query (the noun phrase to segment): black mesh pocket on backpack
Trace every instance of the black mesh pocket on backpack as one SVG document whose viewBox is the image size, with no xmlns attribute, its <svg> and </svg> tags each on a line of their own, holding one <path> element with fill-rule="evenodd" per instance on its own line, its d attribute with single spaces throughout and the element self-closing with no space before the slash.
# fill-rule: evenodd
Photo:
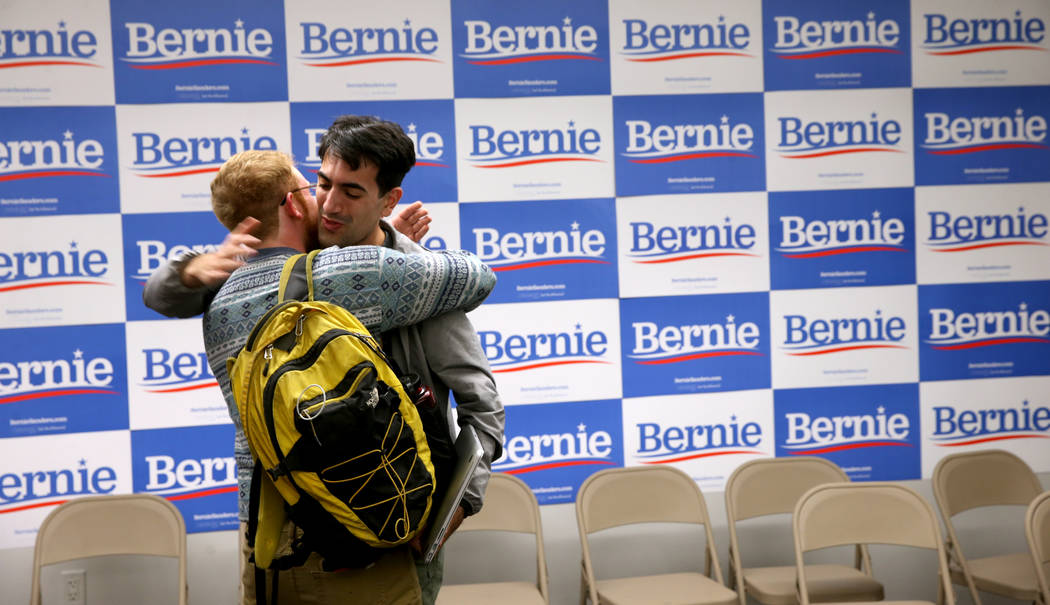
<svg viewBox="0 0 1050 605">
<path fill-rule="evenodd" d="M 371 362 L 365 361 L 356 365 L 348 371 L 337 385 L 326 391 L 319 385 L 312 385 L 303 390 L 296 404 L 294 421 L 296 429 L 306 439 L 313 442 L 309 446 L 320 458 L 314 471 L 326 467 L 342 459 L 348 449 L 361 451 L 367 441 L 360 444 L 347 443 L 348 434 L 357 431 L 368 437 L 366 431 L 373 428 L 372 418 L 380 407 L 380 399 L 376 376 L 376 368 Z"/>
<path fill-rule="evenodd" d="M 333 389 L 322 402 L 301 402 L 295 423 L 304 440 L 316 440 L 311 446 L 314 470 L 331 493 L 349 507 L 380 539 L 390 542 L 400 541 L 419 525 L 432 489 L 431 476 L 419 458 L 413 433 L 398 410 L 400 400 L 397 392 L 375 378 L 374 366 L 363 362 L 351 370 L 342 382 L 354 387 L 340 396 Z"/>
</svg>

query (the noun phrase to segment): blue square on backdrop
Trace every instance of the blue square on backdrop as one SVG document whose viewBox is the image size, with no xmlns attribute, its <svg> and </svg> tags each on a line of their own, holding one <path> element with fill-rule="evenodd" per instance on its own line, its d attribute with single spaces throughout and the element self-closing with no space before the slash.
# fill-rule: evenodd
<svg viewBox="0 0 1050 605">
<path fill-rule="evenodd" d="M 348 114 L 374 116 L 397 123 L 414 143 L 417 162 L 404 178 L 401 186 L 407 199 L 419 199 L 429 202 L 449 202 L 458 200 L 454 108 L 452 100 L 410 100 L 406 101 L 372 101 L 291 103 L 292 152 L 306 178 L 313 181 L 321 164 L 318 149 L 321 137 L 337 117 Z"/>
<path fill-rule="evenodd" d="M 0 121 L 3 125 L 4 144 L 0 156 L 0 217 L 112 213 L 120 212 L 119 173 L 115 113 L 113 106 L 97 107 L 0 107 Z"/>
<path fill-rule="evenodd" d="M 0 376 L 5 390 L 0 395 L 0 438 L 127 429 L 129 425 L 125 324 L 100 324 L 94 325 L 62 326 L 3 330 L 5 347 L 0 348 Z"/>
<path fill-rule="evenodd" d="M 122 0 L 111 5 L 116 103 L 154 103 L 284 101 L 288 99 L 284 6 L 280 0 L 258 0 L 253 2 L 222 3 L 194 0 L 175 3 L 159 3 L 146 0 Z"/>
<path fill-rule="evenodd" d="M 919 389 L 916 383 L 776 390 L 774 394 L 776 453 L 777 457 L 818 456 L 833 462 L 845 470 L 852 480 L 889 481 L 916 479 L 921 478 L 921 434 L 919 418 Z"/>
<path fill-rule="evenodd" d="M 594 298 L 616 298 L 618 294 L 617 237 L 614 200 L 609 199 L 531 202 L 491 202 L 464 204 L 460 207 L 461 237 L 465 248 L 475 253 L 497 273 L 499 283 L 487 300 L 491 303 Z"/>
<path fill-rule="evenodd" d="M 187 533 L 236 529 L 239 525 L 237 467 L 233 453 L 234 427 L 229 424 L 178 428 L 132 431 L 131 435 L 133 491 L 137 493 L 145 492 L 167 499 L 175 505 L 185 520 Z"/>
<path fill-rule="evenodd" d="M 605 0 L 581 0 L 569 3 L 544 0 L 530 2 L 527 6 L 481 0 L 452 0 L 452 15 L 455 95 L 461 98 L 483 98 L 529 96 L 607 94 L 610 90 L 608 9 Z"/>
<path fill-rule="evenodd" d="M 764 190 L 766 185 L 765 173 L 764 100 L 761 93 L 639 96 L 619 96 L 613 98 L 616 191 L 619 196 L 676 193 L 696 193 Z"/>
<path fill-rule="evenodd" d="M 595 401 L 507 406 L 506 411 L 506 426 L 503 456 L 493 462 L 492 471 L 514 475 L 523 480 L 532 488 L 540 504 L 573 502 L 580 485 L 592 474 L 602 469 L 624 466 L 621 400 L 601 400 Z"/>
<path fill-rule="evenodd" d="M 629 397 L 768 388 L 771 384 L 770 353 L 769 292 L 743 293 L 625 299 L 620 301 L 623 386 L 624 397 Z"/>
<path fill-rule="evenodd" d="M 914 193 L 912 188 L 870 190 L 839 190 L 792 192 L 770 192 L 769 198 L 770 259 L 772 289 L 787 289 L 912 284 L 916 279 L 915 256 Z"/>
<path fill-rule="evenodd" d="M 910 4 L 907 0 L 885 0 L 875 4 L 851 0 L 829 3 L 823 0 L 763 0 L 765 88 L 769 90 L 796 90 L 907 87 L 911 85 Z"/>
<path fill-rule="evenodd" d="M 1047 121 L 1050 116 L 1050 86 L 998 87 L 955 89 L 918 89 L 914 90 L 915 165 L 916 185 L 943 185 L 1047 181 L 1050 163 L 1050 145 L 1047 140 Z"/>
</svg>

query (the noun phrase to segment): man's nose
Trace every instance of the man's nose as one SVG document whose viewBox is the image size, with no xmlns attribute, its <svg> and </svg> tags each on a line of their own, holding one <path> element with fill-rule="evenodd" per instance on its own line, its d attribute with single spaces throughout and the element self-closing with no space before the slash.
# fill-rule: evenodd
<svg viewBox="0 0 1050 605">
<path fill-rule="evenodd" d="M 338 207 L 338 203 L 334 196 L 329 192 L 323 192 L 319 191 L 317 198 L 317 201 L 320 208 L 326 212 L 334 212 Z"/>
</svg>

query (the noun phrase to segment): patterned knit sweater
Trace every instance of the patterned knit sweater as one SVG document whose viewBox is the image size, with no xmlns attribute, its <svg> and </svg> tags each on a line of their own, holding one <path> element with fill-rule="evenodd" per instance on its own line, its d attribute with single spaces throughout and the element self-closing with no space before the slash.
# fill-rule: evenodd
<svg viewBox="0 0 1050 605">
<path fill-rule="evenodd" d="M 495 275 L 476 257 L 468 252 L 454 251 L 407 255 L 388 248 L 362 246 L 345 248 L 330 247 L 318 254 L 313 267 L 314 299 L 336 303 L 353 312 L 362 323 L 374 333 L 400 326 L 412 324 L 455 308 L 470 310 L 479 305 L 495 286 Z M 254 462 L 244 435 L 226 367 L 226 359 L 236 356 L 259 318 L 277 303 L 277 292 L 281 270 L 286 259 L 297 252 L 289 248 L 262 249 L 248 264 L 235 271 L 212 301 L 203 319 L 204 341 L 208 360 L 221 389 L 236 429 L 235 454 L 238 471 L 240 520 L 248 519 L 248 491 Z"/>
</svg>

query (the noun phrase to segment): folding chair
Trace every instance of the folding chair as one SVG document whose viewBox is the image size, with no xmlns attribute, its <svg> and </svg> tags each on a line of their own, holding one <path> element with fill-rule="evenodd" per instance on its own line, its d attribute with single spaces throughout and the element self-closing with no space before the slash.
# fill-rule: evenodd
<svg viewBox="0 0 1050 605">
<path fill-rule="evenodd" d="M 820 484 L 850 482 L 846 473 L 834 463 L 819 457 L 791 457 L 787 458 L 763 458 L 746 462 L 734 471 L 727 482 L 725 494 L 730 541 L 729 556 L 729 583 L 737 590 L 740 605 L 746 605 L 747 594 L 764 605 L 794 605 L 797 601 L 795 565 L 744 568 L 742 561 L 741 549 L 736 526 L 736 522 L 778 514 L 791 514 L 800 496 L 809 489 Z M 855 545 L 855 565 L 829 564 L 812 564 L 807 566 L 811 600 L 816 602 L 839 601 L 875 601 L 883 599 L 883 586 L 871 576 L 870 558 L 865 545 Z"/>
<path fill-rule="evenodd" d="M 480 531 L 497 531 L 526 533 L 535 535 L 536 561 L 536 582 L 519 581 L 445 585 L 439 590 L 437 605 L 487 605 L 494 603 L 509 605 L 549 605 L 548 580 L 539 507 L 537 501 L 530 488 L 521 480 L 511 475 L 493 473 L 490 478 L 483 508 L 479 513 L 467 518 L 449 540 L 454 541 L 465 532 Z M 493 548 L 493 556 L 499 549 Z"/>
<path fill-rule="evenodd" d="M 1029 504 L 1026 514 L 1026 536 L 1035 572 L 1039 593 L 1039 601 L 1044 605 L 1050 604 L 1050 559 L 1050 491 L 1045 491 Z"/>
<path fill-rule="evenodd" d="M 664 465 L 607 469 L 594 474 L 583 483 L 577 495 L 576 511 L 582 551 L 581 605 L 585 605 L 588 598 L 595 605 L 603 604 L 614 605 L 649 603 L 684 605 L 736 605 L 736 594 L 724 586 L 704 498 L 699 488 L 690 476 L 675 468 Z M 702 528 L 704 537 L 704 572 L 681 572 L 597 580 L 588 537 L 595 532 L 631 524 L 668 522 L 698 525 Z"/>
<path fill-rule="evenodd" d="M 889 544 L 936 550 L 938 571 L 938 602 L 946 598 L 948 605 L 955 605 L 953 590 L 948 578 L 947 559 L 937 520 L 929 504 L 913 490 L 894 483 L 841 483 L 817 486 L 807 491 L 800 499 L 795 509 L 793 521 L 799 596 L 800 605 L 810 605 L 809 566 L 804 565 L 804 553 L 817 549 L 853 544 Z M 897 603 L 930 603 L 927 601 L 876 601 L 882 605 Z"/>
<path fill-rule="evenodd" d="M 949 558 L 952 583 L 968 586 L 975 605 L 981 605 L 979 590 L 1021 600 L 1032 601 L 1037 598 L 1037 584 L 1029 553 L 1022 552 L 968 559 L 964 555 L 953 520 L 958 514 L 981 507 L 1003 505 L 1026 506 L 1043 491 L 1039 480 L 1025 462 L 1013 454 L 1002 450 L 983 450 L 950 455 L 939 462 L 933 472 L 934 493 L 948 534 L 946 548 Z"/>
<path fill-rule="evenodd" d="M 187 599 L 186 564 L 186 530 L 181 514 L 170 502 L 151 494 L 133 494 L 83 497 L 70 500 L 54 509 L 43 521 L 36 538 L 31 589 L 31 605 L 41 605 L 41 576 L 49 566 L 98 557 L 117 555 L 149 555 L 174 558 L 177 562 L 177 578 L 167 583 L 178 587 L 177 603 L 185 605 Z M 159 602 L 155 584 L 150 586 L 148 593 L 139 595 L 141 602 Z M 89 599 L 104 586 L 100 583 L 92 583 L 89 575 L 89 586 L 85 587 Z"/>
</svg>

